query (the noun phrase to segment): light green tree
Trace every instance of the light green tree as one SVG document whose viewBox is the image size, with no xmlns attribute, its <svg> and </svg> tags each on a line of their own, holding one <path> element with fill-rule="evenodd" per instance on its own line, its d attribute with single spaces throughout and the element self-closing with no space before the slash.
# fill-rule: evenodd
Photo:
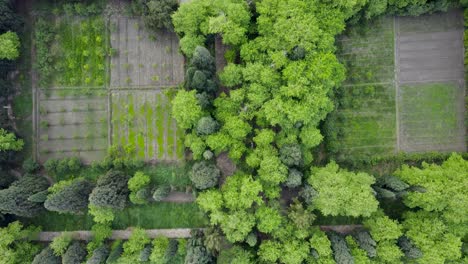
<svg viewBox="0 0 468 264">
<path fill-rule="evenodd" d="M 4 59 L 13 60 L 19 57 L 19 53 L 20 41 L 18 36 L 15 32 L 7 31 L 7 32 L 0 35 L 0 59 Z"/>
<path fill-rule="evenodd" d="M 0 128 L 0 151 L 6 151 L 10 150 L 19 151 L 23 148 L 25 142 L 21 139 L 17 139 L 15 135 L 13 133 L 9 132 L 2 128 Z"/>
</svg>

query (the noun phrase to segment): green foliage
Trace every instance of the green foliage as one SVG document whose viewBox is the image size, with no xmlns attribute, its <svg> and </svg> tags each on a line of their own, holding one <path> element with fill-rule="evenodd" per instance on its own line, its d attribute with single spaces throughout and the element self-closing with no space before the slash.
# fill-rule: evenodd
<svg viewBox="0 0 468 264">
<path fill-rule="evenodd" d="M 176 95 L 172 102 L 172 115 L 176 120 L 179 127 L 183 129 L 189 129 L 196 125 L 198 121 L 203 115 L 202 109 L 200 105 L 196 96 L 196 91 L 194 90 L 191 91 L 179 90 Z"/>
<path fill-rule="evenodd" d="M 88 197 L 92 190 L 94 186 L 90 181 L 82 179 L 77 179 L 72 182 L 68 185 L 55 192 L 51 192 L 48 196 L 44 204 L 45 208 L 50 211 L 56 211 L 60 213 L 65 213 L 80 214 L 84 212 L 88 206 Z"/>
<path fill-rule="evenodd" d="M 149 243 L 151 241 L 150 240 L 144 229 L 139 228 L 135 228 L 130 236 L 130 237 L 123 245 L 123 256 L 132 257 L 137 258 L 142 250 L 144 249 L 145 245 Z"/>
<path fill-rule="evenodd" d="M 45 191 L 42 191 L 30 196 L 27 200 L 31 202 L 40 203 L 44 203 L 47 199 L 48 194 L 48 190 L 43 190 Z"/>
<path fill-rule="evenodd" d="M 273 263 L 274 263 L 278 260 L 282 253 L 280 249 L 280 244 L 274 241 L 268 240 L 264 240 L 260 245 L 258 253 L 257 253 L 260 259 L 266 262 Z"/>
<path fill-rule="evenodd" d="M 84 247 L 81 243 L 77 242 L 74 242 L 67 250 L 63 255 L 62 259 L 62 263 L 65 264 L 72 264 L 81 263 L 85 260 L 86 256 L 86 251 Z"/>
<path fill-rule="evenodd" d="M 150 261 L 152 261 L 152 263 L 159 264 L 163 264 L 167 263 L 168 259 L 166 257 L 166 250 L 168 249 L 169 243 L 169 239 L 166 237 L 158 237 L 153 240 L 152 245 L 153 243 L 153 248 L 150 257 Z"/>
<path fill-rule="evenodd" d="M 43 210 L 42 204 L 33 202 L 28 200 L 29 197 L 35 194 L 43 191 L 47 189 L 48 183 L 46 179 L 40 176 L 26 174 L 18 180 L 14 182 L 6 189 L 0 190 L 0 212 L 4 213 L 13 214 L 20 216 L 27 217 L 32 217 Z"/>
<path fill-rule="evenodd" d="M 237 65 L 232 63 L 228 63 L 228 65 L 224 67 L 223 71 L 222 72 L 219 77 L 220 77 L 221 83 L 225 86 L 230 87 L 234 87 L 240 85 L 242 82 L 242 69 L 241 67 Z"/>
<path fill-rule="evenodd" d="M 48 172 L 57 176 L 74 173 L 78 172 L 82 167 L 83 166 L 81 160 L 77 157 L 65 157 L 67 158 L 57 159 L 50 159 L 48 160 L 44 163 L 44 167 L 47 171 Z"/>
<path fill-rule="evenodd" d="M 22 149 L 24 145 L 24 141 L 21 139 L 17 139 L 15 134 L 9 132 L 2 128 L 0 128 L 0 151 L 6 151 L 10 150 L 17 151 L 23 150 Z"/>
<path fill-rule="evenodd" d="M 63 232 L 58 236 L 54 237 L 52 241 L 49 246 L 53 251 L 56 256 L 62 256 L 67 250 L 69 246 L 73 239 L 71 234 L 67 232 Z"/>
<path fill-rule="evenodd" d="M 55 255 L 54 254 L 53 250 L 49 247 L 46 247 L 37 255 L 33 258 L 32 264 L 45 264 L 43 263 L 52 264 L 61 264 L 62 262 L 60 257 Z"/>
<path fill-rule="evenodd" d="M 311 186 L 307 184 L 306 184 L 299 193 L 299 195 L 304 201 L 307 205 L 311 205 L 312 204 L 314 199 L 318 196 L 318 192 Z"/>
<path fill-rule="evenodd" d="M 406 231 L 405 235 L 422 251 L 422 257 L 417 261 L 421 263 L 445 263 L 449 261 L 456 261 L 461 259 L 461 247 L 462 245 L 461 238 L 452 233 L 441 217 L 436 213 L 421 211 L 417 212 L 407 212 L 404 216 L 405 219 L 402 224 Z"/>
<path fill-rule="evenodd" d="M 367 256 L 371 257 L 375 257 L 376 255 L 376 240 L 375 242 L 369 233 L 370 232 L 364 231 L 360 231 L 353 235 L 353 238 L 359 247 L 366 252 Z"/>
<path fill-rule="evenodd" d="M 429 164 L 424 163 L 422 169 L 414 167 L 404 166 L 394 174 L 412 186 L 417 186 L 424 191 L 413 191 L 408 193 L 404 198 L 404 203 L 411 208 L 421 208 L 427 211 L 441 213 L 444 218 L 448 223 L 456 225 L 468 223 L 468 193 L 465 188 L 468 184 L 468 161 L 464 160 L 460 155 L 454 154 L 441 165 Z"/>
<path fill-rule="evenodd" d="M 143 1 L 144 9 L 143 18 L 146 26 L 152 30 L 167 29 L 171 30 L 173 26 L 172 27 L 171 17 L 172 13 L 176 10 L 178 6 L 178 2 L 175 0 L 158 0 L 160 1 L 152 0 L 147 1 Z"/>
<path fill-rule="evenodd" d="M 148 262 L 150 260 L 150 256 L 152 252 L 152 246 L 150 245 L 146 245 L 144 249 L 140 252 L 139 259 L 139 261 L 144 262 Z"/>
<path fill-rule="evenodd" d="M 117 263 L 118 259 L 119 259 L 123 252 L 123 245 L 122 241 L 118 240 L 112 244 L 112 247 L 108 257 L 107 256 L 106 264 L 115 263 Z"/>
<path fill-rule="evenodd" d="M 332 162 L 323 168 L 313 168 L 311 176 L 307 182 L 318 192 L 317 198 L 313 200 L 313 206 L 319 210 L 325 215 L 331 215 L 335 216 L 339 215 L 350 216 L 369 216 L 378 209 L 378 202 L 375 198 L 371 186 L 375 181 L 373 177 L 365 173 L 355 173 L 340 169 L 336 163 Z M 348 192 L 342 192 L 345 188 Z"/>
<path fill-rule="evenodd" d="M 234 246 L 226 250 L 221 251 L 221 252 L 217 259 L 217 263 L 220 264 L 251 264 L 255 263 L 253 259 L 253 254 L 250 252 L 243 249 L 242 247 L 238 246 Z"/>
<path fill-rule="evenodd" d="M 137 195 L 140 191 L 148 186 L 150 182 L 150 177 L 142 172 L 141 171 L 137 171 L 134 175 L 133 177 L 128 180 L 128 189 L 130 190 L 130 194 L 129 198 L 132 203 L 137 204 L 143 204 L 147 203 L 147 201 L 144 197 L 140 197 Z"/>
<path fill-rule="evenodd" d="M 129 178 L 126 174 L 118 171 L 109 171 L 98 179 L 96 187 L 94 188 L 89 197 L 90 205 L 101 208 L 110 209 L 123 209 L 126 204 L 128 192 L 127 182 Z"/>
<path fill-rule="evenodd" d="M 94 222 L 102 224 L 106 224 L 113 221 L 115 217 L 115 215 L 113 211 L 113 209 L 107 208 L 98 207 L 91 204 L 89 204 L 89 214 L 94 217 L 93 218 Z"/>
<path fill-rule="evenodd" d="M 414 243 L 412 243 L 410 239 L 405 236 L 403 236 L 398 239 L 398 245 L 404 253 L 406 258 L 410 260 L 413 259 L 417 259 L 422 257 L 423 255 L 420 249 L 415 246 Z"/>
<path fill-rule="evenodd" d="M 213 187 L 217 185 L 220 175 L 220 171 L 215 164 L 210 163 L 206 161 L 202 161 L 194 164 L 191 171 L 190 176 L 191 181 L 196 188 L 201 190 Z"/>
<path fill-rule="evenodd" d="M 309 230 L 312 226 L 312 224 L 316 217 L 312 212 L 310 209 L 306 209 L 296 198 L 290 206 L 288 214 L 288 217 L 298 230 Z"/>
<path fill-rule="evenodd" d="M 91 230 L 93 237 L 92 236 L 92 241 L 89 242 L 87 246 L 87 251 L 90 253 L 94 252 L 97 249 L 102 248 L 104 241 L 111 236 L 112 232 L 112 229 L 110 225 L 106 224 L 99 223 L 92 226 Z"/>
<path fill-rule="evenodd" d="M 54 28 L 50 26 L 48 22 L 41 18 L 35 23 L 34 36 L 35 40 L 36 56 L 34 67 L 38 72 L 40 76 L 39 85 L 43 87 L 47 86 L 50 82 L 52 77 L 53 69 L 52 65 L 53 59 L 53 55 L 49 49 L 53 42 L 55 33 Z"/>
<path fill-rule="evenodd" d="M 258 221 L 257 226 L 258 230 L 263 233 L 271 233 L 276 229 L 280 227 L 282 220 L 280 213 L 277 209 L 271 207 L 263 206 L 262 206 L 257 209 L 256 210 L 255 215 Z"/>
<path fill-rule="evenodd" d="M 287 187 L 292 188 L 299 187 L 302 183 L 303 173 L 300 171 L 296 169 L 292 168 L 293 169 L 289 169 L 288 177 L 285 182 L 284 185 Z"/>
<path fill-rule="evenodd" d="M 355 263 L 370 264 L 371 262 L 370 258 L 368 256 L 366 251 L 358 247 L 358 243 L 354 240 L 354 238 L 350 236 L 346 236 L 346 242 L 353 258 Z"/>
<path fill-rule="evenodd" d="M 23 225 L 19 221 L 15 221 L 0 229 L 0 258 L 2 263 L 14 264 L 31 263 L 35 255 L 39 250 L 39 246 L 30 243 L 29 239 L 40 230 L 31 226 L 23 230 Z"/>
<path fill-rule="evenodd" d="M 17 59 L 19 56 L 20 41 L 18 35 L 14 32 L 8 31 L 0 35 L 0 59 L 4 59 L 11 60 Z"/>
</svg>

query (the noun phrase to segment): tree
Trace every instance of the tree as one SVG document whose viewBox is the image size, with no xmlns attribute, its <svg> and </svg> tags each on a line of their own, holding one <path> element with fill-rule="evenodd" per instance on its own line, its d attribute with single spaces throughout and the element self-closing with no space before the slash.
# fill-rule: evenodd
<svg viewBox="0 0 468 264">
<path fill-rule="evenodd" d="M 39 246 L 33 244 L 29 241 L 32 236 L 40 230 L 32 226 L 24 229 L 22 224 L 18 221 L 10 223 L 6 227 L 0 228 L 0 263 L 14 264 L 31 263 L 34 257 L 39 250 Z"/>
<path fill-rule="evenodd" d="M 289 167 L 296 166 L 301 166 L 303 162 L 302 154 L 300 146 L 297 144 L 286 144 L 280 148 L 280 158 L 283 163 L 284 164 Z"/>
<path fill-rule="evenodd" d="M 125 207 L 129 190 L 127 184 L 129 177 L 125 174 L 119 171 L 109 171 L 98 179 L 96 187 L 94 188 L 89 197 L 90 205 L 101 208 L 108 209 L 122 209 Z"/>
<path fill-rule="evenodd" d="M 86 264 L 100 264 L 105 263 L 106 260 L 109 255 L 109 249 L 104 245 L 103 245 L 93 251 L 91 257 L 87 260 Z"/>
<path fill-rule="evenodd" d="M 167 29 L 171 30 L 173 27 L 171 20 L 172 13 L 176 10 L 178 6 L 178 2 L 175 0 L 151 0 L 146 2 L 147 9 L 143 17 L 145 22 L 145 25 L 149 28 L 154 30 L 161 29 Z"/>
<path fill-rule="evenodd" d="M 128 189 L 130 190 L 130 194 L 129 198 L 132 203 L 137 204 L 143 204 L 147 203 L 147 201 L 144 196 L 141 200 L 137 193 L 148 186 L 150 182 L 150 177 L 142 172 L 141 171 L 137 171 L 134 175 L 133 177 L 128 180 Z"/>
<path fill-rule="evenodd" d="M 196 129 L 198 135 L 209 135 L 215 133 L 217 130 L 219 125 L 218 125 L 217 121 L 213 119 L 214 118 L 207 116 L 209 117 L 203 117 L 198 121 Z"/>
<path fill-rule="evenodd" d="M 79 242 L 74 242 L 67 250 L 64 254 L 62 258 L 62 264 L 74 264 L 81 263 L 85 260 L 87 253 L 83 245 Z"/>
<path fill-rule="evenodd" d="M 66 186 L 61 189 L 49 194 L 44 204 L 45 208 L 50 211 L 56 211 L 60 213 L 65 213 L 80 214 L 87 209 L 88 205 L 88 199 L 89 195 L 94 187 L 92 183 L 87 180 L 83 179 L 78 179 L 73 181 L 70 185 Z"/>
<path fill-rule="evenodd" d="M 293 188 L 298 187 L 302 184 L 302 180 L 303 174 L 302 172 L 296 169 L 292 168 L 293 169 L 289 169 L 288 177 L 285 182 L 284 184 L 286 187 Z"/>
<path fill-rule="evenodd" d="M 112 246 L 109 255 L 106 260 L 106 263 L 116 263 L 119 259 L 121 256 L 123 252 L 123 245 L 122 241 L 118 240 L 112 244 Z"/>
<path fill-rule="evenodd" d="M 21 139 L 17 139 L 16 136 L 12 133 L 8 132 L 4 129 L 0 127 L 0 151 L 6 151 L 11 150 L 18 151 L 22 150 L 22 149 L 24 145 L 24 141 Z M 0 59 L 1 57 L 1 52 L 0 54 Z M 0 45 L 1 47 L 1 42 Z"/>
<path fill-rule="evenodd" d="M 167 197 L 170 191 L 170 186 L 166 185 L 162 185 L 157 188 L 156 189 L 153 193 L 152 197 L 154 201 L 158 202 L 163 200 L 163 199 Z"/>
<path fill-rule="evenodd" d="M 110 237 L 112 233 L 112 229 L 110 225 L 108 224 L 97 223 L 92 226 L 91 231 L 91 232 L 93 236 L 92 241 L 89 242 L 87 246 L 87 250 L 88 252 L 92 252 L 96 249 L 101 248 L 104 243 L 105 240 Z"/>
<path fill-rule="evenodd" d="M 190 175 L 189 175 L 192 182 L 196 188 L 201 190 L 213 187 L 217 185 L 220 174 L 220 170 L 213 164 L 206 161 L 201 161 L 194 164 L 191 171 Z"/>
<path fill-rule="evenodd" d="M 18 180 L 14 182 L 6 189 L 0 190 L 0 212 L 4 213 L 13 214 L 20 216 L 27 217 L 32 217 L 43 210 L 42 204 L 33 202 L 28 200 L 29 197 L 33 195 L 43 191 L 47 189 L 48 183 L 46 179 L 40 176 L 26 174 Z"/>
<path fill-rule="evenodd" d="M 172 114 L 176 120 L 179 127 L 183 129 L 189 129 L 196 125 L 199 119 L 203 116 L 203 112 L 201 107 L 198 102 L 196 95 L 196 91 L 194 90 L 191 91 L 179 90 L 175 97 L 172 101 Z"/>
<path fill-rule="evenodd" d="M 216 263 L 229 264 L 251 264 L 255 263 L 254 261 L 254 257 L 252 253 L 243 249 L 242 247 L 238 246 L 234 246 L 230 248 L 222 251 L 221 252 L 217 260 L 218 262 Z"/>
<path fill-rule="evenodd" d="M 334 258 L 337 264 L 353 264 L 354 260 L 347 245 L 346 241 L 344 238 L 337 234 L 332 232 L 329 235 L 333 252 Z"/>
<path fill-rule="evenodd" d="M 0 35 L 0 59 L 4 59 L 13 60 L 19 57 L 19 53 L 20 41 L 18 35 L 14 32 L 9 31 Z"/>
<path fill-rule="evenodd" d="M 340 215 L 357 217 L 360 216 L 369 216 L 378 209 L 378 201 L 375 199 L 371 185 L 375 182 L 374 178 L 366 173 L 355 173 L 340 169 L 336 163 L 332 162 L 323 168 L 313 168 L 312 173 L 307 182 L 318 192 L 318 196 L 312 202 L 313 206 L 321 211 L 325 215 L 331 215 L 335 216 Z"/>
<path fill-rule="evenodd" d="M 257 219 L 258 223 L 257 222 L 257 227 L 260 232 L 266 233 L 270 233 L 274 231 L 275 229 L 280 228 L 281 222 L 282 222 L 282 218 L 279 211 L 277 209 L 270 207 L 265 206 L 261 206 L 256 210 L 255 215 Z"/>
<path fill-rule="evenodd" d="M 55 255 L 51 248 L 47 247 L 46 247 L 37 255 L 34 258 L 32 262 L 32 264 L 45 264 L 43 263 L 52 264 L 61 264 L 62 262 L 60 257 Z"/>
<path fill-rule="evenodd" d="M 458 225 L 468 224 L 468 192 L 465 190 L 468 185 L 468 161 L 463 159 L 459 154 L 453 154 L 450 158 L 441 165 L 423 163 L 422 168 L 404 166 L 394 174 L 410 185 L 419 187 L 420 191 L 414 190 L 409 192 L 405 195 L 403 200 L 405 204 L 411 208 L 421 208 L 426 211 L 440 213 L 449 224 Z"/>
<path fill-rule="evenodd" d="M 71 234 L 67 232 L 63 232 L 58 236 L 54 237 L 52 241 L 49 246 L 53 251 L 56 256 L 62 256 L 67 250 L 69 246 L 73 239 Z"/>
<path fill-rule="evenodd" d="M 146 244 L 147 244 L 151 241 L 150 240 L 144 229 L 140 228 L 135 228 L 132 233 L 130 237 L 123 245 L 123 254 L 124 256 L 128 256 L 138 254 L 142 251 Z"/>
<path fill-rule="evenodd" d="M 191 238 L 188 240 L 187 245 L 187 253 L 185 259 L 185 264 L 208 264 L 213 262 L 213 257 L 205 247 L 204 248 L 203 241 L 203 232 L 199 230 L 193 230 L 192 233 Z"/>
</svg>

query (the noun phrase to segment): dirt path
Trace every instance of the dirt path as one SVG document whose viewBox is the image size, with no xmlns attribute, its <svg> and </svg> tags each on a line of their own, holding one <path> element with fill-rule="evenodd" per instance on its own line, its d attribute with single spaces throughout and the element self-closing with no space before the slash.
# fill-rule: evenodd
<svg viewBox="0 0 468 264">
<path fill-rule="evenodd" d="M 162 200 L 163 202 L 182 203 L 190 203 L 195 201 L 195 196 L 194 198 L 193 194 L 182 192 L 170 192 L 169 195 Z"/>
<path fill-rule="evenodd" d="M 186 228 L 179 229 L 153 229 L 145 230 L 149 238 L 154 238 L 160 236 L 171 238 L 189 238 L 192 229 Z M 110 240 L 115 240 L 119 239 L 128 240 L 132 232 L 131 228 L 126 230 L 114 230 L 111 235 Z M 38 236 L 32 240 L 48 242 L 46 241 L 52 241 L 56 237 L 63 233 L 61 232 L 40 232 Z M 84 240 L 88 241 L 92 239 L 92 235 L 91 231 L 73 231 L 69 232 L 75 240 Z"/>
</svg>

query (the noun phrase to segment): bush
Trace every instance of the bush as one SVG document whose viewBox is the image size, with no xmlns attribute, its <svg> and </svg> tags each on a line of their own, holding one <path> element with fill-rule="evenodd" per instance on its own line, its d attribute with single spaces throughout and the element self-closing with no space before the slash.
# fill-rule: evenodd
<svg viewBox="0 0 468 264">
<path fill-rule="evenodd" d="M 311 205 L 314 199 L 318 196 L 318 192 L 311 186 L 307 184 L 305 184 L 305 185 L 299 193 L 299 196 L 303 199 L 306 204 Z"/>
<path fill-rule="evenodd" d="M 294 188 L 299 186 L 302 184 L 302 180 L 303 174 L 302 172 L 298 170 L 293 168 L 294 169 L 289 169 L 288 177 L 284 185 L 289 188 Z"/>
<path fill-rule="evenodd" d="M 115 241 L 112 246 L 111 252 L 110 253 L 106 261 L 106 263 L 116 263 L 118 259 L 119 259 L 123 252 L 123 245 L 122 241 Z"/>
<path fill-rule="evenodd" d="M 91 257 L 87 260 L 86 264 L 101 264 L 105 263 L 106 260 L 109 255 L 109 249 L 105 246 L 101 246 L 93 251 Z"/>
<path fill-rule="evenodd" d="M 220 170 L 213 164 L 206 161 L 202 161 L 194 164 L 190 174 L 190 178 L 195 187 L 202 190 L 216 186 L 218 182 L 218 178 L 220 177 Z"/>
<path fill-rule="evenodd" d="M 166 197 L 167 197 L 170 191 L 170 187 L 167 185 L 163 185 L 159 187 L 154 191 L 152 198 L 157 202 L 161 201 Z"/>
<path fill-rule="evenodd" d="M 58 256 L 62 256 L 66 251 L 72 241 L 72 237 L 70 233 L 66 232 L 62 232 L 61 234 L 53 239 L 49 246 L 53 250 L 54 254 Z"/>
<path fill-rule="evenodd" d="M 140 252 L 139 261 L 144 262 L 148 262 L 150 260 L 150 256 L 152 252 L 152 246 L 150 245 L 146 245 L 144 249 Z"/>
<path fill-rule="evenodd" d="M 172 30 L 173 26 L 172 25 L 171 14 L 176 10 L 178 6 L 178 2 L 175 0 L 151 0 L 146 2 L 146 6 L 143 18 L 144 18 L 145 25 L 149 28 L 154 30 L 161 29 L 165 28 L 166 29 Z"/>
<path fill-rule="evenodd" d="M 23 170 L 27 173 L 33 173 L 37 171 L 40 167 L 40 165 L 35 161 L 31 158 L 29 158 L 24 161 L 22 166 Z"/>
<path fill-rule="evenodd" d="M 203 117 L 198 121 L 196 129 L 198 135 L 209 135 L 215 133 L 218 129 L 219 126 L 217 121 L 212 118 L 213 117 L 207 116 L 209 117 Z"/>
<path fill-rule="evenodd" d="M 1 34 L 0 35 L 0 59 L 14 60 L 19 57 L 20 40 L 19 39 L 18 35 L 14 32 L 8 31 L 8 32 Z"/>
<path fill-rule="evenodd" d="M 110 209 L 124 209 L 125 207 L 129 190 L 128 189 L 127 184 L 129 177 L 125 174 L 119 171 L 110 171 L 99 178 L 96 186 L 91 193 L 89 197 L 90 206 L 91 205 L 98 207 Z"/>
<path fill-rule="evenodd" d="M 90 204 L 89 207 L 89 214 L 93 216 L 93 218 L 94 222 L 104 224 L 108 224 L 108 223 L 113 221 L 115 217 L 113 210 L 109 208 L 103 208 L 95 206 L 94 206 Z"/>
<path fill-rule="evenodd" d="M 130 191 L 130 195 L 129 197 L 131 202 L 135 204 L 143 204 L 147 203 L 147 197 L 148 191 L 146 188 L 149 185 L 150 181 L 150 177 L 142 172 L 139 171 L 135 173 L 133 177 L 128 180 L 128 187 Z M 145 190 L 146 189 L 146 191 L 142 191 Z"/>
<path fill-rule="evenodd" d="M 153 247 L 152 252 L 150 258 L 151 262 L 157 264 L 163 264 L 167 262 L 166 256 L 166 252 L 168 248 L 169 244 L 169 239 L 166 237 L 156 237 L 153 241 Z"/>
<path fill-rule="evenodd" d="M 86 251 L 83 245 L 79 242 L 74 242 L 67 250 L 63 256 L 62 260 L 62 264 L 76 264 L 81 263 L 85 260 L 86 256 Z"/>
<path fill-rule="evenodd" d="M 110 225 L 108 224 L 103 224 L 97 223 L 99 224 L 94 224 L 91 229 L 91 234 L 92 232 L 93 237 L 92 241 L 88 243 L 87 248 L 88 252 L 91 252 L 98 248 L 102 247 L 103 244 L 106 239 L 110 237 L 112 233 L 112 229 Z"/>
<path fill-rule="evenodd" d="M 55 256 L 54 253 L 51 248 L 47 247 L 46 247 L 37 255 L 35 257 L 32 263 L 33 264 L 62 264 L 61 259 L 59 256 Z"/>
</svg>

